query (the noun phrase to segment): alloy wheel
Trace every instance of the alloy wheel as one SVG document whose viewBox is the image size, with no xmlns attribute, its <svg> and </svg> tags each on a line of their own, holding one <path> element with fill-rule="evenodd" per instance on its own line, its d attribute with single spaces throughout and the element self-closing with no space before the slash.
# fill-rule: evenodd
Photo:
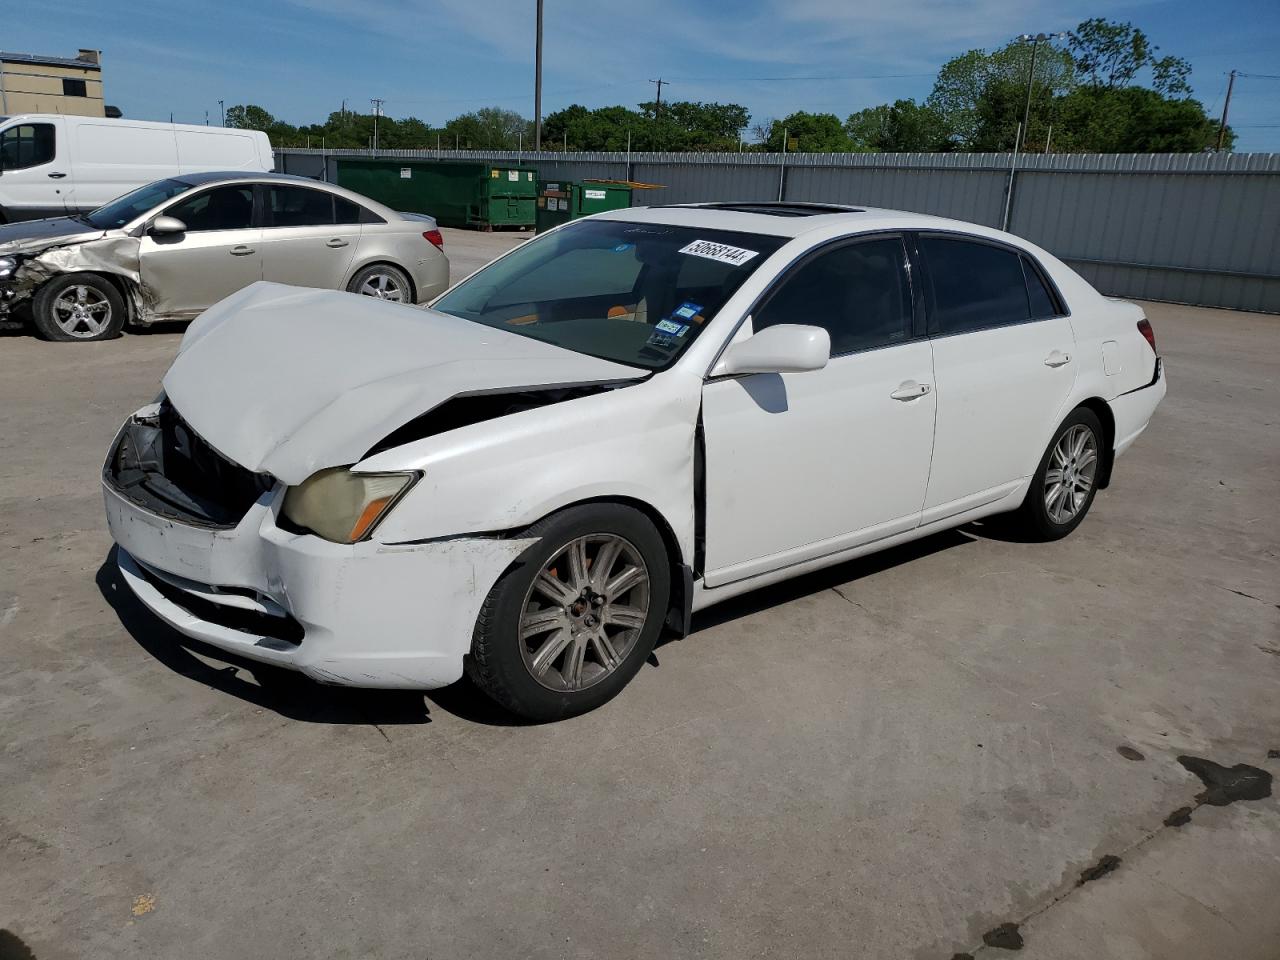
<svg viewBox="0 0 1280 960">
<path fill-rule="evenodd" d="M 1083 508 L 1094 486 L 1098 461 L 1098 442 L 1093 430 L 1085 424 L 1076 424 L 1063 433 L 1055 445 L 1045 475 L 1043 493 L 1046 513 L 1054 524 L 1067 524 Z"/>
<path fill-rule="evenodd" d="M 529 673 L 540 685 L 556 691 L 578 691 L 590 687 L 612 673 L 626 658 L 640 636 L 649 613 L 650 581 L 648 569 L 638 549 L 626 539 L 612 534 L 594 534 L 572 540 L 546 562 L 526 594 L 519 625 L 519 648 Z"/>
<path fill-rule="evenodd" d="M 374 273 L 365 279 L 364 283 L 359 287 L 358 294 L 395 302 L 403 302 L 405 298 L 403 289 L 397 277 L 387 273 Z"/>
<path fill-rule="evenodd" d="M 112 306 L 104 293 L 94 287 L 82 284 L 69 287 L 54 300 L 52 306 L 53 319 L 58 328 L 71 337 L 79 339 L 90 339 L 99 336 L 109 328 L 112 320 Z"/>
</svg>

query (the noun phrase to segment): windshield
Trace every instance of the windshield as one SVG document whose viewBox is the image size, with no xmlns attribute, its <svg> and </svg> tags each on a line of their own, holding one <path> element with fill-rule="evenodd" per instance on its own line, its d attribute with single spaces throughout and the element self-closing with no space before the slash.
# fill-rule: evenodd
<svg viewBox="0 0 1280 960">
<path fill-rule="evenodd" d="M 754 270 L 785 242 L 785 238 L 672 225 L 602 220 L 584 220 L 532 241 L 471 277 L 433 304 L 435 310 L 622 364 L 658 369 L 671 365 Z"/>
<path fill-rule="evenodd" d="M 176 179 L 164 179 L 146 185 L 120 197 L 89 213 L 84 219 L 94 227 L 105 230 L 118 229 L 160 204 L 191 188 L 191 185 Z"/>
</svg>

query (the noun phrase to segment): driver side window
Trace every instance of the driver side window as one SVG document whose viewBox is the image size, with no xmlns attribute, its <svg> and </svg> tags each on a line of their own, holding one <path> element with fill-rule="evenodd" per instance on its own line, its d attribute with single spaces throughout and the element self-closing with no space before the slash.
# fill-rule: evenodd
<svg viewBox="0 0 1280 960">
<path fill-rule="evenodd" d="M 34 123 L 12 127 L 0 133 L 0 170 L 19 170 L 41 165 L 53 161 L 56 154 L 56 128 L 50 123 Z"/>
<path fill-rule="evenodd" d="M 797 324 L 819 326 L 830 332 L 832 357 L 890 345 L 910 338 L 912 319 L 912 300 L 905 264 L 908 260 L 903 242 L 898 236 L 844 244 L 816 255 L 785 278 L 761 309 L 757 310 L 751 322 L 755 331 L 777 324 Z"/>
<path fill-rule="evenodd" d="M 164 214 L 182 221 L 190 232 L 247 229 L 253 225 L 253 184 L 242 184 L 218 187 L 181 200 L 166 210 Z"/>
</svg>

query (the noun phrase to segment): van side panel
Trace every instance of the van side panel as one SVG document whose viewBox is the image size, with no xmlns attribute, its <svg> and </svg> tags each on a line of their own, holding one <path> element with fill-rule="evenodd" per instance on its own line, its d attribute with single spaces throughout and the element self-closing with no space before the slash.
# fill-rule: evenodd
<svg viewBox="0 0 1280 960">
<path fill-rule="evenodd" d="M 178 172 L 177 153 L 173 128 L 166 125 L 134 125 L 113 120 L 78 122 L 73 120 L 69 124 L 75 159 L 74 173 L 76 205 L 82 209 L 93 209 L 149 182 L 173 175 Z"/>
<path fill-rule="evenodd" d="M 271 169 L 262 165 L 258 140 L 266 136 L 256 131 L 209 128 L 179 128 L 176 133 L 179 173 L 189 173 L 211 171 L 248 171 L 255 172 Z"/>
</svg>

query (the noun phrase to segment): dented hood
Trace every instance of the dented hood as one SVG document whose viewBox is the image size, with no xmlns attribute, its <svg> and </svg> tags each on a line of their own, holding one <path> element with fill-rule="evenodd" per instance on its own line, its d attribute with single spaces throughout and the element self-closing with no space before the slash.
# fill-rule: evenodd
<svg viewBox="0 0 1280 960">
<path fill-rule="evenodd" d="M 10 255 L 22 253 L 37 253 L 52 246 L 85 241 L 104 236 L 104 231 L 82 221 L 68 217 L 48 219 L 0 225 L 0 255 Z"/>
<path fill-rule="evenodd" d="M 173 406 L 200 436 L 226 457 L 250 470 L 267 473 L 295 485 L 319 469 L 354 463 L 391 431 L 458 394 L 642 378 L 647 371 L 602 360 L 437 312 L 342 293 L 257 283 L 214 306 L 192 324 L 162 385 Z"/>
</svg>

